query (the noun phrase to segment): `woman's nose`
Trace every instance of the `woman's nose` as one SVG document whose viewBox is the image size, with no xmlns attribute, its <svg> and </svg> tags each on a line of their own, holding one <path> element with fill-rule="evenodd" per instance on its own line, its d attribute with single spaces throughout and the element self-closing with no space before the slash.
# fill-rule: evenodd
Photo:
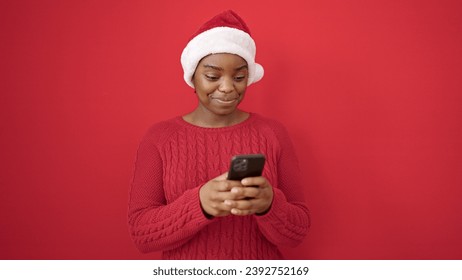
<svg viewBox="0 0 462 280">
<path fill-rule="evenodd" d="M 225 77 L 219 87 L 219 91 L 225 93 L 229 93 L 233 91 L 234 87 L 233 79 L 231 78 L 227 78 Z"/>
</svg>

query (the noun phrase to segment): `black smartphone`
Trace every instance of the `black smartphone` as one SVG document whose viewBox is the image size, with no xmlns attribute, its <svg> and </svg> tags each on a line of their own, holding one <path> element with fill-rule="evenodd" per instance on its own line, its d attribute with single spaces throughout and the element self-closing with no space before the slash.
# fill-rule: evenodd
<svg viewBox="0 0 462 280">
<path fill-rule="evenodd" d="M 230 180 L 237 180 L 239 181 L 247 177 L 257 177 L 262 175 L 263 170 L 265 162 L 265 156 L 262 154 L 246 154 L 244 155 L 237 155 L 232 158 L 230 167 L 227 179 Z"/>
</svg>

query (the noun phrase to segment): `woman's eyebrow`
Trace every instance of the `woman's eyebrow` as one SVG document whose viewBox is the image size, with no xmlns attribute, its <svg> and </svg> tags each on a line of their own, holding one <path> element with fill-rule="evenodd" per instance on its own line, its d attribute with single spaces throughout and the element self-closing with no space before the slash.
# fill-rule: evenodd
<svg viewBox="0 0 462 280">
<path fill-rule="evenodd" d="M 213 65 L 205 64 L 202 66 L 205 68 L 211 68 L 215 70 L 222 71 L 223 71 L 223 68 Z"/>
<path fill-rule="evenodd" d="M 211 68 L 215 70 L 221 71 L 225 70 L 223 68 L 213 65 L 208 64 L 204 64 L 203 67 L 206 68 Z M 248 65 L 246 64 L 241 66 L 240 66 L 235 69 L 235 71 L 239 71 L 243 69 L 248 69 Z"/>
<path fill-rule="evenodd" d="M 239 67 L 236 68 L 235 71 L 239 71 L 243 69 L 248 69 L 248 65 L 246 64 L 244 65 L 243 65 Z"/>
</svg>

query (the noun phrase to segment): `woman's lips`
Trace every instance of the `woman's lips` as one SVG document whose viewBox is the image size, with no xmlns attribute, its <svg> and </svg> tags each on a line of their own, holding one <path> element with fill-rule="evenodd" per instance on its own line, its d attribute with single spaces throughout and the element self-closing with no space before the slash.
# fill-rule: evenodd
<svg viewBox="0 0 462 280">
<path fill-rule="evenodd" d="M 236 102 L 239 98 L 234 96 L 232 97 L 222 97 L 210 96 L 210 98 L 218 103 L 228 105 L 233 103 Z"/>
<path fill-rule="evenodd" d="M 212 99 L 219 103 L 224 104 L 231 104 L 235 102 L 236 101 L 238 100 L 236 99 L 227 100 L 216 98 L 214 98 Z"/>
</svg>

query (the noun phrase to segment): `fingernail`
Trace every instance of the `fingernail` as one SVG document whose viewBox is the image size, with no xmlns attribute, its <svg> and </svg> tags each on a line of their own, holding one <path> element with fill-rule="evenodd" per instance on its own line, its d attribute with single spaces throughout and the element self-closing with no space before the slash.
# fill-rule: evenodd
<svg viewBox="0 0 462 280">
<path fill-rule="evenodd" d="M 226 205 L 230 205 L 233 203 L 229 200 L 225 200 L 224 203 Z"/>
</svg>

